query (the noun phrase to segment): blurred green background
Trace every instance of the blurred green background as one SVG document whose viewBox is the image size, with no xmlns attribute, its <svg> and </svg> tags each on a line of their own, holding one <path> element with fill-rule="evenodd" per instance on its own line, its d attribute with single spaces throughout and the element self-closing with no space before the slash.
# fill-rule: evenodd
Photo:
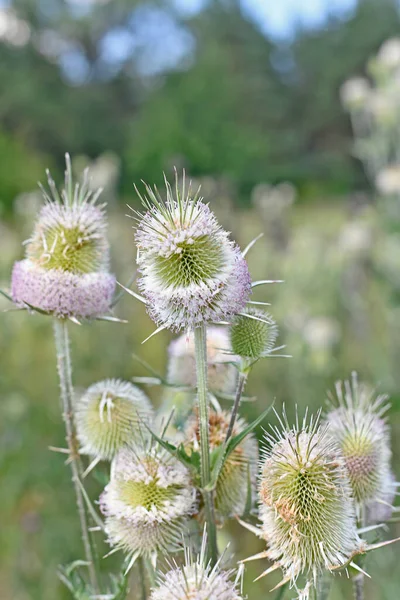
<svg viewBox="0 0 400 600">
<path fill-rule="evenodd" d="M 288 414 L 322 406 L 336 379 L 347 378 L 355 368 L 363 378 L 392 396 L 394 470 L 399 478 L 400 426 L 400 228 L 396 220 L 385 217 L 384 204 L 354 153 L 351 123 L 340 101 L 340 85 L 350 77 L 365 73 L 365 64 L 386 39 L 400 34 L 399 2 L 392 0 L 306 0 L 242 0 L 12 0 L 0 2 L 0 288 L 8 289 L 11 264 L 22 256 L 21 242 L 28 237 L 41 199 L 36 184 L 49 166 L 57 182 L 61 180 L 65 150 L 73 156 L 76 174 L 89 163 L 95 185 L 102 185 L 109 210 L 113 268 L 120 281 L 127 282 L 135 266 L 132 224 L 125 216 L 125 204 L 137 204 L 132 184 L 142 179 L 159 184 L 176 164 L 202 185 L 202 192 L 224 225 L 243 247 L 262 230 L 265 234 L 248 256 L 253 278 L 280 278 L 286 283 L 257 289 L 254 299 L 267 300 L 280 327 L 280 339 L 293 358 L 266 360 L 253 370 L 248 391 L 259 400 L 244 407 L 248 418 L 255 418 L 275 397 L 277 406 L 286 405 Z M 64 445 L 50 319 L 11 311 L 0 315 L 0 600 L 62 600 L 70 597 L 56 577 L 56 567 L 77 558 L 81 550 L 73 494 L 62 455 L 50 452 L 47 447 Z M 79 389 L 105 377 L 129 377 L 145 374 L 131 356 L 135 351 L 159 370 L 165 370 L 168 333 L 139 345 L 155 328 L 138 302 L 125 297 L 116 311 L 129 325 L 99 323 L 71 328 L 75 383 Z M 367 600 L 400 597 L 399 547 L 393 546 L 374 554 L 366 565 L 373 578 L 367 585 Z M 240 558 L 261 550 L 263 545 L 235 525 L 221 534 Z M 253 562 L 245 575 L 250 600 L 276 597 L 267 591 L 278 581 L 272 575 L 255 584 L 250 583 L 267 565 Z M 351 588 L 345 577 L 337 577 L 331 599 L 351 598 Z M 95 498 L 102 488 L 92 481 L 90 490 Z M 156 405 L 159 401 L 160 389 L 149 390 Z M 0 310 L 8 308 L 7 301 L 0 297 Z M 392 203 L 400 203 L 400 194 L 391 195 Z M 108 559 L 110 568 L 119 560 Z M 400 534 L 394 525 L 390 535 Z"/>
</svg>

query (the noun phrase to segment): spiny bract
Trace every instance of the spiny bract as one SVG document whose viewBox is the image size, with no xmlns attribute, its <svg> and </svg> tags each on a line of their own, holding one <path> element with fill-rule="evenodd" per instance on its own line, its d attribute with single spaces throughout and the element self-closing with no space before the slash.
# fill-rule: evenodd
<svg viewBox="0 0 400 600">
<path fill-rule="evenodd" d="M 115 379 L 109 379 L 95 383 L 87 389 L 83 395 L 76 400 L 75 407 L 75 415 L 78 438 L 82 447 L 83 453 L 105 460 L 111 460 L 118 451 L 125 445 L 139 441 L 144 437 L 149 437 L 143 422 L 149 423 L 153 415 L 153 410 L 149 400 L 142 390 L 129 382 Z"/>
<path fill-rule="evenodd" d="M 12 296 L 15 303 L 20 306 L 31 307 L 62 317 L 96 317 L 109 311 L 115 287 L 115 277 L 108 272 L 109 264 L 109 246 L 107 236 L 107 223 L 103 205 L 95 205 L 101 190 L 93 194 L 90 188 L 87 170 L 82 185 L 73 184 L 70 158 L 66 155 L 66 164 L 65 187 L 60 194 L 48 173 L 49 193 L 42 189 L 46 202 L 39 214 L 32 235 L 26 242 L 26 258 L 15 264 L 12 276 Z"/>
<path fill-rule="evenodd" d="M 202 202 L 197 193 L 193 196 L 190 187 L 186 190 L 184 177 L 181 190 L 177 181 L 175 194 L 166 180 L 166 201 L 162 200 L 157 191 L 146 185 L 147 196 L 141 199 L 147 211 L 144 215 L 139 215 L 136 237 L 138 252 L 137 261 L 141 275 L 139 286 L 146 299 L 150 316 L 159 325 L 176 331 L 190 329 L 203 323 L 224 321 L 242 310 L 248 299 L 251 289 L 250 277 L 247 264 L 238 247 L 229 239 L 228 234 L 219 226 L 215 217 L 207 205 Z"/>
<path fill-rule="evenodd" d="M 200 554 L 194 558 L 190 549 L 185 548 L 185 564 L 181 566 L 174 565 L 169 571 L 159 577 L 156 588 L 151 591 L 150 600 L 244 600 L 239 592 L 237 583 L 238 577 L 236 577 L 236 581 L 232 581 L 233 571 L 221 570 L 220 561 L 212 568 L 207 562 L 206 554 L 206 536 L 204 535 Z"/>
<path fill-rule="evenodd" d="M 260 516 L 262 523 L 262 534 L 268 545 L 267 556 L 282 568 L 286 579 L 295 581 L 299 574 L 311 574 L 313 579 L 324 569 L 334 569 L 345 565 L 362 548 L 356 529 L 354 507 L 346 468 L 336 443 L 326 429 L 318 426 L 318 419 L 290 428 L 285 418 L 281 430 L 275 427 L 273 435 L 267 436 L 268 445 L 262 462 L 259 486 Z"/>
<path fill-rule="evenodd" d="M 249 433 L 244 439 L 226 459 L 219 475 L 215 491 L 215 506 L 217 518 L 221 520 L 234 516 L 241 516 L 245 509 L 250 491 L 254 499 L 256 488 L 256 478 L 258 455 L 258 446 L 257 441 L 253 435 Z M 221 446 L 225 441 L 230 421 L 230 413 L 226 411 L 218 411 L 211 409 L 209 415 L 209 439 L 211 452 Z M 184 431 L 184 435 L 188 447 L 198 448 L 200 438 L 198 414 L 195 413 L 188 421 Z M 242 432 L 248 424 L 242 418 L 238 418 L 235 423 L 232 434 L 234 436 Z"/>
<path fill-rule="evenodd" d="M 344 457 L 359 516 L 369 503 L 384 502 L 394 493 L 394 484 L 390 466 L 391 456 L 389 429 L 384 416 L 389 407 L 386 395 L 375 395 L 373 390 L 363 383 L 358 383 L 357 374 L 353 372 L 351 381 L 336 382 L 336 397 L 330 396 L 331 401 L 335 407 L 325 416 L 330 432 L 336 439 Z"/>
<path fill-rule="evenodd" d="M 187 519 L 196 511 L 196 491 L 192 486 L 189 473 L 184 466 L 156 445 L 142 447 L 136 446 L 122 449 L 115 458 L 112 464 L 111 479 L 100 498 L 101 511 L 106 515 L 105 528 L 110 544 L 122 549 L 135 557 L 143 554 L 150 555 L 157 552 L 176 551 L 179 547 Z"/>
<path fill-rule="evenodd" d="M 278 332 L 276 323 L 270 315 L 264 311 L 252 308 L 247 308 L 245 314 L 237 315 L 234 318 L 230 330 L 231 345 L 233 353 L 244 358 L 257 359 L 268 355 L 273 349 L 277 338 Z"/>
</svg>

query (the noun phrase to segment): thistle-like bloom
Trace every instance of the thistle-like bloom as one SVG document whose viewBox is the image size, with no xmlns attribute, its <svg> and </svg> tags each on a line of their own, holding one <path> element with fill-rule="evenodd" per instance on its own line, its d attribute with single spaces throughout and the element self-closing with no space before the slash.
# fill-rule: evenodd
<svg viewBox="0 0 400 600">
<path fill-rule="evenodd" d="M 172 565 L 170 570 L 159 577 L 156 588 L 151 591 L 150 600 L 243 600 L 238 589 L 238 576 L 232 582 L 233 571 L 221 570 L 220 561 L 212 568 L 207 562 L 206 537 L 204 534 L 200 555 L 194 558 L 190 549 L 185 548 L 185 562 L 184 566 Z"/>
<path fill-rule="evenodd" d="M 123 446 L 137 442 L 147 435 L 143 422 L 151 422 L 153 411 L 150 401 L 143 391 L 129 382 L 115 379 L 108 379 L 97 383 L 89 387 L 81 397 L 77 399 L 75 406 L 75 415 L 78 438 L 82 447 L 82 453 L 104 460 L 111 460 Z"/>
<path fill-rule="evenodd" d="M 110 483 L 106 487 L 100 499 L 101 511 L 106 515 L 105 528 L 110 544 L 129 553 L 133 560 L 141 555 L 152 555 L 158 552 L 178 551 L 187 520 L 196 511 L 196 491 L 192 486 L 189 473 L 183 465 L 157 446 L 136 446 L 122 449 L 114 459 Z"/>
<path fill-rule="evenodd" d="M 138 255 L 137 261 L 141 275 L 139 286 L 146 300 L 150 316 L 158 325 L 175 331 L 191 329 L 203 323 L 224 321 L 242 310 L 248 299 L 251 289 L 250 277 L 247 264 L 238 246 L 229 240 L 228 233 L 221 229 L 209 207 L 196 194 L 192 196 L 191 189 L 185 190 L 185 179 L 181 191 L 176 184 L 175 194 L 166 180 L 166 201 L 162 200 L 157 191 L 146 186 L 147 197 L 141 198 L 147 212 L 140 216 L 136 236 Z"/>
<path fill-rule="evenodd" d="M 276 323 L 270 315 L 264 311 L 252 308 L 248 308 L 245 313 L 234 317 L 230 330 L 230 335 L 232 351 L 238 356 L 255 360 L 269 355 L 273 349 L 277 338 L 278 332 Z"/>
<path fill-rule="evenodd" d="M 354 508 L 346 467 L 337 445 L 325 426 L 321 428 L 316 420 L 304 421 L 301 427 L 290 428 L 285 419 L 281 432 L 277 427 L 272 435 L 267 437 L 268 446 L 261 467 L 259 492 L 262 527 L 261 534 L 269 546 L 265 555 L 276 563 L 269 571 L 281 566 L 286 581 L 295 581 L 300 574 L 305 574 L 312 582 L 323 569 L 333 570 L 345 565 L 361 550 L 361 542 L 357 535 Z"/>
<path fill-rule="evenodd" d="M 389 429 L 384 416 L 390 405 L 387 401 L 388 397 L 384 395 L 375 396 L 374 392 L 364 384 L 358 383 L 357 374 L 353 372 L 352 381 L 336 382 L 336 398 L 331 396 L 331 400 L 336 407 L 329 412 L 326 417 L 330 432 L 337 441 L 344 458 L 357 508 L 358 517 L 361 517 L 364 509 L 370 504 L 379 503 L 388 505 L 388 498 L 394 494 L 394 483 L 390 465 L 391 455 Z M 382 514 L 382 511 L 376 511 L 376 506 L 373 512 Z M 367 511 L 372 516 L 371 510 Z"/>
<path fill-rule="evenodd" d="M 70 160 L 67 154 L 67 163 L 65 188 L 59 193 L 52 179 L 48 176 L 50 195 L 43 190 L 46 202 L 39 214 L 32 235 L 26 242 L 26 258 L 14 265 L 12 276 L 12 297 L 17 306 L 35 308 L 58 317 L 90 318 L 99 316 L 109 311 L 115 287 L 115 277 L 109 273 L 109 246 L 107 238 L 107 224 L 103 205 L 95 205 L 101 190 L 94 194 L 89 187 L 88 173 L 86 171 L 82 185 L 73 185 Z"/>
<path fill-rule="evenodd" d="M 215 492 L 215 506 L 217 517 L 221 520 L 234 516 L 240 516 L 244 513 L 249 495 L 249 491 L 255 496 L 258 453 L 258 446 L 257 441 L 253 435 L 249 434 L 226 459 L 219 475 Z M 209 414 L 209 440 L 211 452 L 219 447 L 225 442 L 230 421 L 230 413 L 226 411 L 219 411 L 211 410 Z M 198 450 L 200 437 L 198 415 L 194 414 L 188 421 L 184 433 L 188 446 Z M 238 418 L 235 423 L 232 436 L 236 436 L 244 430 L 247 425 L 243 418 Z"/>
</svg>

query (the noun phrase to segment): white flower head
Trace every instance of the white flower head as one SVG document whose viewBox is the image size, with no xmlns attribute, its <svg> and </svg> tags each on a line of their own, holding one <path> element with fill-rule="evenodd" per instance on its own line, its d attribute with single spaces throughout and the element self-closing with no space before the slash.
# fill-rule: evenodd
<svg viewBox="0 0 400 600">
<path fill-rule="evenodd" d="M 204 535 L 200 554 L 195 557 L 189 548 L 185 548 L 185 562 L 183 566 L 172 565 L 170 570 L 160 576 L 156 587 L 151 591 L 150 600 L 243 600 L 238 588 L 238 576 L 232 582 L 233 571 L 221 570 L 220 560 L 213 568 L 207 563 L 206 536 Z"/>
<path fill-rule="evenodd" d="M 386 395 L 375 395 L 373 390 L 366 385 L 358 382 L 357 373 L 352 373 L 352 381 L 336 382 L 336 397 L 330 396 L 333 406 L 332 410 L 325 416 L 331 434 L 337 441 L 345 461 L 357 509 L 359 515 L 372 503 L 386 502 L 393 492 L 394 484 L 391 469 L 391 455 L 389 429 L 384 416 L 389 407 Z"/>
<path fill-rule="evenodd" d="M 383 195 L 394 195 L 400 193 L 400 164 L 393 164 L 384 168 L 378 173 L 375 181 L 378 192 Z"/>
<path fill-rule="evenodd" d="M 81 445 L 83 453 L 105 460 L 111 460 L 122 447 L 139 441 L 144 437 L 148 436 L 144 423 L 149 423 L 153 416 L 153 410 L 149 399 L 141 389 L 129 382 L 116 379 L 108 379 L 96 383 L 89 387 L 75 402 L 75 415 L 77 430 L 77 435 Z"/>
<path fill-rule="evenodd" d="M 391 71 L 400 67 L 400 38 L 390 38 L 382 44 L 376 57 L 376 60 L 379 66 L 380 66 Z"/>
<path fill-rule="evenodd" d="M 268 445 L 262 462 L 259 486 L 261 534 L 268 544 L 266 555 L 283 570 L 285 579 L 295 581 L 300 574 L 306 575 L 309 581 L 315 581 L 318 574 L 325 569 L 334 570 L 346 565 L 361 549 L 361 543 L 356 530 L 355 513 L 347 471 L 336 442 L 330 435 L 326 427 L 319 426 L 318 419 L 303 420 L 303 424 L 289 427 L 285 414 L 281 422 L 282 430 L 274 428 L 274 433 L 266 438 Z"/>
<path fill-rule="evenodd" d="M 157 552 L 175 551 L 179 549 L 182 533 L 189 518 L 196 510 L 196 491 L 192 484 L 188 470 L 180 463 L 157 445 L 137 446 L 123 448 L 117 455 L 112 464 L 111 479 L 100 498 L 100 504 L 102 511 L 106 516 L 105 526 L 110 544 L 124 550 L 135 556 L 143 555 L 151 555 Z"/>
<path fill-rule="evenodd" d="M 197 194 L 192 195 L 191 188 L 186 190 L 184 177 L 181 190 L 177 182 L 175 192 L 166 180 L 166 201 L 162 200 L 157 191 L 146 185 L 146 196 L 141 198 L 147 212 L 139 217 L 136 238 L 138 253 L 137 261 L 141 275 L 139 286 L 146 299 L 150 316 L 159 325 L 176 331 L 191 329 L 203 323 L 224 321 L 243 309 L 251 291 L 250 277 L 247 264 L 238 247 L 229 239 L 228 234 L 219 226 L 215 217 L 209 208 Z"/>
<path fill-rule="evenodd" d="M 95 204 L 101 191 L 91 192 L 87 170 L 82 185 L 73 184 L 70 159 L 67 154 L 66 161 L 65 187 L 59 192 L 48 173 L 49 193 L 43 190 L 46 202 L 39 213 L 32 235 L 26 242 L 26 259 L 15 264 L 12 276 L 12 298 L 17 305 L 34 307 L 59 317 L 96 317 L 109 310 L 115 287 L 115 277 L 109 273 L 109 246 L 107 236 L 107 223 L 103 205 Z"/>
<path fill-rule="evenodd" d="M 217 518 L 222 521 L 227 518 L 234 516 L 241 516 L 246 509 L 250 484 L 253 498 L 255 497 L 258 454 L 258 444 L 254 435 L 249 434 L 226 459 L 219 475 L 215 491 L 215 506 Z M 217 449 L 225 442 L 230 422 L 230 413 L 226 411 L 217 411 L 213 409 L 209 413 L 209 435 L 210 451 Z M 198 449 L 200 439 L 199 422 L 198 414 L 196 413 L 188 420 L 184 431 L 184 435 L 188 448 L 192 447 Z M 244 419 L 238 417 L 231 435 L 236 436 L 243 431 L 247 425 Z"/>
</svg>

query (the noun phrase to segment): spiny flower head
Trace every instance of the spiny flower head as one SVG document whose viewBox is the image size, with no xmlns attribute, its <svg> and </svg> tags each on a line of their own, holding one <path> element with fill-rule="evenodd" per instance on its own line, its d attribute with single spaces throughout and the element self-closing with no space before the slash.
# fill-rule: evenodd
<svg viewBox="0 0 400 600">
<path fill-rule="evenodd" d="M 249 433 L 244 439 L 226 459 L 219 475 L 215 492 L 215 507 L 218 518 L 222 520 L 233 516 L 241 516 L 245 510 L 248 497 L 249 483 L 252 488 L 254 498 L 255 493 L 258 455 L 258 445 L 254 436 Z M 225 442 L 230 422 L 230 413 L 226 411 L 217 411 L 213 409 L 209 413 L 209 435 L 210 451 L 217 449 Z M 188 420 L 184 433 L 188 447 L 192 446 L 197 450 L 200 438 L 199 419 L 197 412 Z M 235 423 L 232 436 L 236 436 L 244 430 L 247 424 L 242 418 L 238 418 Z"/>
<path fill-rule="evenodd" d="M 149 400 L 142 390 L 129 382 L 116 379 L 108 379 L 97 383 L 89 387 L 81 397 L 77 399 L 75 406 L 75 414 L 78 438 L 82 447 L 82 452 L 104 460 L 111 460 L 118 451 L 124 446 L 138 441 L 143 437 L 147 437 L 143 421 L 149 423 L 153 415 L 152 407 Z"/>
<path fill-rule="evenodd" d="M 351 381 L 336 382 L 336 398 L 330 396 L 334 408 L 327 414 L 326 419 L 331 434 L 337 441 L 344 458 L 359 515 L 367 503 L 384 500 L 384 496 L 389 496 L 393 487 L 393 481 L 390 464 L 391 457 L 389 429 L 384 416 L 389 407 L 386 395 L 376 395 L 366 384 L 358 383 L 357 374 L 353 372 Z"/>
<path fill-rule="evenodd" d="M 193 195 L 190 188 L 186 191 L 184 177 L 181 190 L 177 181 L 175 193 L 166 180 L 166 201 L 162 200 L 157 191 L 146 185 L 147 196 L 140 199 L 148 212 L 139 216 L 136 237 L 138 252 L 137 260 L 141 274 L 139 286 L 147 301 L 150 316 L 158 325 L 177 331 L 183 329 L 187 330 L 203 323 L 224 321 L 240 311 L 245 305 L 251 290 L 250 278 L 247 264 L 238 247 L 229 239 L 228 234 L 219 226 L 215 217 L 207 205 L 202 202 L 197 193 Z"/>
<path fill-rule="evenodd" d="M 285 579 L 294 581 L 300 573 L 312 576 L 314 580 L 322 569 L 334 569 L 346 564 L 360 549 L 361 544 L 356 531 L 354 508 L 346 468 L 337 445 L 326 428 L 318 425 L 318 419 L 304 420 L 303 425 L 290 428 L 284 415 L 282 430 L 274 428 L 272 435 L 267 436 L 268 445 L 262 462 L 259 487 L 260 509 L 260 518 L 262 522 L 262 534 L 268 545 L 267 556 L 284 570 Z"/>
<path fill-rule="evenodd" d="M 277 338 L 278 332 L 277 325 L 271 316 L 267 312 L 253 308 L 247 308 L 245 313 L 235 316 L 230 327 L 230 335 L 232 351 L 239 356 L 252 359 L 258 359 L 269 355 L 273 349 Z"/>
<path fill-rule="evenodd" d="M 207 329 L 207 360 L 208 364 L 207 375 L 207 382 L 210 390 L 219 391 L 229 393 L 233 392 L 236 386 L 237 374 L 237 370 L 232 363 L 235 359 L 232 355 L 229 337 L 225 328 L 221 327 L 211 326 Z M 168 350 L 169 359 L 168 362 L 168 382 L 180 385 L 185 385 L 195 387 L 197 383 L 196 371 L 194 337 L 193 333 L 187 333 L 182 335 L 170 343 Z"/>
<path fill-rule="evenodd" d="M 45 203 L 38 216 L 32 235 L 26 242 L 26 259 L 15 264 L 12 277 L 12 296 L 17 305 L 36 308 L 60 317 L 93 317 L 101 315 L 109 310 L 115 287 L 115 277 L 109 274 L 109 246 L 107 236 L 107 223 L 103 205 L 95 204 L 102 190 L 93 193 L 90 189 L 88 173 L 86 170 L 82 185 L 73 185 L 70 159 L 66 154 L 65 188 L 59 193 L 48 172 L 49 193 L 43 189 Z"/>
<path fill-rule="evenodd" d="M 158 552 L 176 551 L 179 547 L 181 536 L 187 520 L 196 511 L 196 492 L 191 483 L 189 473 L 186 468 L 157 445 L 135 446 L 124 448 L 118 453 L 113 462 L 110 482 L 106 487 L 100 499 L 100 506 L 106 517 L 105 526 L 110 544 L 122 549 L 136 557 L 143 554 L 148 555 Z"/>
<path fill-rule="evenodd" d="M 204 535 L 200 555 L 194 557 L 192 552 L 189 548 L 185 548 L 185 562 L 183 566 L 171 565 L 171 569 L 159 577 L 156 587 L 151 591 L 150 600 L 243 600 L 238 589 L 238 577 L 232 582 L 233 571 L 221 570 L 220 561 L 212 568 L 207 562 L 206 555 L 206 536 Z"/>
</svg>

